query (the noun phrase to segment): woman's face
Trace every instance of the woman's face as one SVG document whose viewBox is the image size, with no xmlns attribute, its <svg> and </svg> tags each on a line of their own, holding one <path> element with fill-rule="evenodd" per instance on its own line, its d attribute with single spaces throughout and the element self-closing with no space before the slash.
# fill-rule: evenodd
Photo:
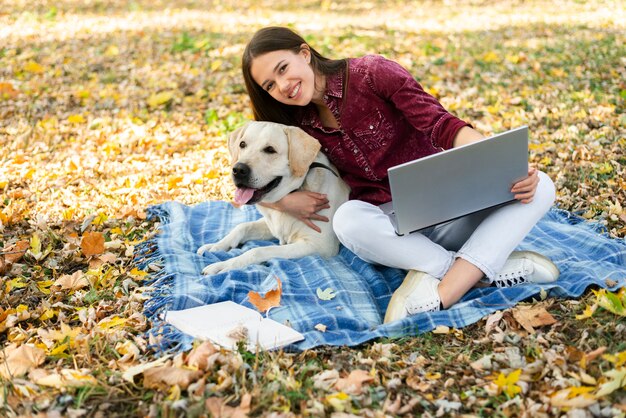
<svg viewBox="0 0 626 418">
<path fill-rule="evenodd" d="M 311 101 L 320 99 L 324 93 L 315 90 L 315 73 L 310 65 L 311 53 L 307 48 L 303 48 L 297 53 L 287 50 L 280 50 L 267 53 L 254 58 L 251 65 L 251 74 L 254 81 L 279 102 L 289 105 L 307 106 Z"/>
</svg>

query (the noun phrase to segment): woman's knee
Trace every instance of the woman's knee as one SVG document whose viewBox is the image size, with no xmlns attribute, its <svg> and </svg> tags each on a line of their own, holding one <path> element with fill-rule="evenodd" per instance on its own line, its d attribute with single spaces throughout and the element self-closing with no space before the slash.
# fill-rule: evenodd
<svg viewBox="0 0 626 418">
<path fill-rule="evenodd" d="M 539 179 L 539 183 L 536 190 L 534 200 L 547 208 L 551 207 L 555 201 L 556 197 L 556 190 L 555 186 L 553 182 L 549 176 L 543 172 L 539 171 L 538 173 Z"/>
<path fill-rule="evenodd" d="M 332 221 L 333 229 L 339 240 L 343 243 L 346 238 L 351 237 L 357 237 L 362 234 L 363 228 L 362 230 L 363 223 L 359 221 L 360 217 L 358 214 L 363 211 L 365 202 L 354 200 L 346 202 L 339 207 L 334 214 Z"/>
</svg>

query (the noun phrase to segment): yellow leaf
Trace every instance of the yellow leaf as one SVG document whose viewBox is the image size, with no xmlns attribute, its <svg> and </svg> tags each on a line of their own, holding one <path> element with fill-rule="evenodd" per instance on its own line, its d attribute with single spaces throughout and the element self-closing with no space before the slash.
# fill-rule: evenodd
<svg viewBox="0 0 626 418">
<path fill-rule="evenodd" d="M 594 304 L 595 305 L 587 305 L 584 310 L 582 314 L 576 315 L 575 318 L 579 320 L 583 319 L 590 318 L 596 310 L 598 305 Z"/>
<path fill-rule="evenodd" d="M 498 388 L 498 392 L 500 393 L 504 392 L 507 396 L 511 398 L 515 396 L 516 394 L 521 392 L 521 387 L 516 384 L 518 381 L 521 374 L 521 369 L 518 369 L 505 376 L 502 372 L 499 374 L 495 382 L 495 383 Z"/>
<path fill-rule="evenodd" d="M 73 218 L 74 214 L 74 210 L 72 209 L 67 209 L 65 210 L 64 210 L 62 215 L 64 220 L 69 221 Z"/>
<path fill-rule="evenodd" d="M 108 57 L 113 57 L 119 55 L 119 48 L 115 45 L 111 45 L 105 50 L 104 55 Z"/>
<path fill-rule="evenodd" d="M 500 61 L 500 58 L 498 54 L 493 51 L 489 51 L 482 56 L 482 61 L 489 63 L 493 62 L 497 62 Z"/>
<path fill-rule="evenodd" d="M 52 286 L 54 282 L 53 280 L 44 280 L 46 281 L 41 281 L 37 282 L 37 286 L 40 291 L 45 294 L 50 294 L 50 286 Z"/>
<path fill-rule="evenodd" d="M 171 177 L 168 181 L 168 190 L 170 190 L 176 188 L 179 182 L 180 183 L 183 179 L 183 178 L 179 176 L 175 176 L 177 177 Z"/>
<path fill-rule="evenodd" d="M 101 212 L 94 218 L 93 223 L 95 225 L 102 225 L 108 220 L 108 216 L 105 214 Z"/>
<path fill-rule="evenodd" d="M 128 274 L 134 278 L 142 280 L 143 279 L 147 276 L 148 276 L 148 272 L 140 270 L 139 269 L 135 267 Z"/>
<path fill-rule="evenodd" d="M 222 65 L 223 61 L 219 59 L 214 61 L 211 64 L 211 71 L 215 71 L 219 69 Z"/>
<path fill-rule="evenodd" d="M 609 379 L 600 386 L 598 391 L 595 396 L 598 398 L 608 395 L 621 388 L 626 387 L 626 368 L 621 368 L 608 371 L 603 375 Z"/>
<path fill-rule="evenodd" d="M 106 330 L 114 328 L 123 326 L 127 323 L 128 319 L 117 316 L 113 316 L 113 317 L 106 318 L 99 322 L 98 325 L 101 329 Z"/>
<path fill-rule="evenodd" d="M 148 98 L 147 103 L 151 108 L 155 108 L 159 106 L 163 105 L 169 102 L 173 99 L 174 95 L 173 91 L 166 91 L 158 93 L 152 95 Z"/>
<path fill-rule="evenodd" d="M 37 62 L 31 60 L 31 61 L 27 62 L 25 66 L 24 65 L 24 70 L 27 72 L 35 74 L 39 74 L 44 72 L 44 67 L 37 63 Z"/>
<path fill-rule="evenodd" d="M 79 98 L 84 99 L 89 98 L 91 94 L 90 91 L 86 90 L 79 90 L 81 91 L 77 91 L 76 94 Z"/>
<path fill-rule="evenodd" d="M 40 316 L 38 319 L 42 321 L 44 321 L 52 318 L 58 314 L 58 311 L 51 309 L 46 309 Z"/>
<path fill-rule="evenodd" d="M 51 356 L 56 356 L 64 353 L 69 347 L 69 343 L 64 343 L 62 344 L 61 344 L 52 350 L 48 353 Z"/>
<path fill-rule="evenodd" d="M 68 122 L 75 124 L 83 123 L 85 122 L 85 118 L 80 114 L 73 114 L 75 115 L 70 115 L 68 118 Z"/>
</svg>

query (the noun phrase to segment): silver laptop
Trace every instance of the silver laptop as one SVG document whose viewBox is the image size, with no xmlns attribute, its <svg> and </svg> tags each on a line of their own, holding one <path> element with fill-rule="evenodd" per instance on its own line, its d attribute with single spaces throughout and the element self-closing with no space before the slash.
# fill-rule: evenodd
<svg viewBox="0 0 626 418">
<path fill-rule="evenodd" d="M 528 172 L 528 128 L 524 126 L 470 144 L 455 148 L 389 168 L 388 173 L 391 190 L 392 201 L 379 206 L 389 217 L 398 235 L 402 235 L 440 224 L 485 209 L 509 203 L 515 200 L 510 190 L 514 183 L 526 177 Z"/>
</svg>

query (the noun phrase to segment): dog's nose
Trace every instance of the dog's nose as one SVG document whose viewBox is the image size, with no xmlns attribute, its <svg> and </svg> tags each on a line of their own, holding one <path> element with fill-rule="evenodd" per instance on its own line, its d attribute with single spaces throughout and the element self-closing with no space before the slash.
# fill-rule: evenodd
<svg viewBox="0 0 626 418">
<path fill-rule="evenodd" d="M 250 174 L 250 169 L 248 165 L 243 163 L 237 163 L 233 166 L 232 171 L 233 177 L 238 180 L 243 181 L 247 179 Z"/>
</svg>

